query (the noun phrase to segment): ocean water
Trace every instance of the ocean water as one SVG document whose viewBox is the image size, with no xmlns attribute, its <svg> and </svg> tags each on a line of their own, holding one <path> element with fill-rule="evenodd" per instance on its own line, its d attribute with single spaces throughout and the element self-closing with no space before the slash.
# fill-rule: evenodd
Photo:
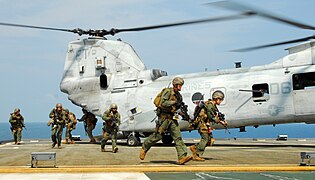
<svg viewBox="0 0 315 180">
<path fill-rule="evenodd" d="M 246 127 L 246 132 L 239 132 L 239 129 L 229 129 L 230 134 L 224 130 L 214 130 L 214 138 L 235 138 L 233 137 L 241 138 L 276 138 L 280 134 L 287 134 L 289 138 L 315 138 L 315 124 L 299 124 L 288 124 L 276 125 L 275 127 L 271 126 L 273 125 L 261 126 L 257 128 L 251 127 Z M 47 124 L 43 122 L 34 122 L 30 123 L 26 123 L 26 130 L 24 129 L 22 133 L 22 139 L 50 139 L 51 132 L 51 128 L 47 126 Z M 10 123 L 0 123 L 0 140 L 5 140 L 12 139 L 12 135 L 10 129 Z M 82 139 L 88 139 L 84 131 L 83 123 L 79 122 L 76 129 L 71 133 L 74 135 L 80 135 Z M 197 131 L 190 132 L 183 132 L 183 138 L 198 138 L 200 137 Z M 96 127 L 93 132 L 93 135 L 100 135 L 102 131 L 102 123 L 98 122 Z M 63 133 L 65 134 L 65 128 Z"/>
</svg>

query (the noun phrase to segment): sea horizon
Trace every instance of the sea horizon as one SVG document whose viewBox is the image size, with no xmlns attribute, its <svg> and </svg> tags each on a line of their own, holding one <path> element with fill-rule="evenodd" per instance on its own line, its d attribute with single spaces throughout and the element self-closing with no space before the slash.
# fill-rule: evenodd
<svg viewBox="0 0 315 180">
<path fill-rule="evenodd" d="M 246 132 L 239 132 L 239 129 L 235 128 L 233 129 L 229 129 L 230 134 L 225 130 L 214 130 L 213 133 L 215 138 L 277 138 L 278 135 L 283 134 L 288 135 L 288 138 L 315 138 L 315 124 L 308 124 L 296 123 L 294 124 L 282 124 L 274 126 L 270 125 L 259 126 L 258 128 L 250 127 L 246 127 Z M 51 133 L 51 127 L 47 126 L 47 123 L 43 122 L 26 122 L 26 129 L 23 130 L 22 135 L 22 139 L 50 139 Z M 10 129 L 10 123 L 0 122 L 0 141 L 13 139 Z M 83 125 L 84 124 L 79 122 L 76 129 L 71 133 L 74 135 L 80 135 L 81 139 L 88 139 L 88 137 L 85 133 Z M 190 132 L 187 131 L 182 133 L 183 138 L 199 138 L 200 136 L 197 130 Z M 102 124 L 99 120 L 92 134 L 95 136 L 101 135 L 102 131 Z M 63 130 L 63 140 L 65 136 L 65 129 Z"/>
</svg>

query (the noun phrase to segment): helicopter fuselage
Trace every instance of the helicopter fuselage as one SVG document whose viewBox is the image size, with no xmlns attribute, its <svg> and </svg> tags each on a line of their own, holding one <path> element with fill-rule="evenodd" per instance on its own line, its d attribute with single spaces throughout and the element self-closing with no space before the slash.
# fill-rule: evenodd
<svg viewBox="0 0 315 180">
<path fill-rule="evenodd" d="M 315 123 L 315 87 L 315 71 L 314 42 L 310 42 L 287 49 L 290 54 L 270 64 L 246 68 L 238 68 L 226 70 L 220 70 L 213 72 L 205 72 L 176 75 L 184 78 L 185 82 L 181 92 L 191 114 L 193 113 L 197 101 L 210 99 L 214 90 L 222 90 L 225 94 L 225 99 L 218 108 L 225 115 L 229 128 L 237 128 L 249 126 L 303 122 L 308 123 Z M 153 101 L 156 95 L 164 88 L 170 86 L 170 82 L 176 76 L 168 76 L 165 71 L 155 69 L 147 70 L 145 66 L 131 46 L 125 42 L 94 38 L 70 42 L 65 63 L 64 74 L 60 85 L 61 91 L 68 94 L 68 98 L 75 104 L 100 117 L 111 103 L 117 103 L 122 119 L 120 130 L 127 133 L 146 133 L 153 132 L 155 128 L 155 108 Z M 188 122 L 180 120 L 181 130 L 188 130 Z M 219 129 L 224 127 L 213 123 L 214 128 Z"/>
</svg>

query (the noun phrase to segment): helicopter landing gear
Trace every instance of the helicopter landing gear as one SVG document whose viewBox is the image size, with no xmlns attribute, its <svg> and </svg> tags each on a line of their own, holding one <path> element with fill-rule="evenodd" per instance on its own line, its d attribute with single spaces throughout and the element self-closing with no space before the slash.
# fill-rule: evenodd
<svg viewBox="0 0 315 180">
<path fill-rule="evenodd" d="M 162 141 L 164 145 L 168 145 L 172 144 L 173 140 L 173 139 L 170 134 L 166 134 L 162 137 Z"/>
<path fill-rule="evenodd" d="M 127 142 L 128 146 L 137 146 L 141 144 L 141 140 L 140 140 L 139 136 L 131 134 L 130 134 L 127 139 Z"/>
</svg>

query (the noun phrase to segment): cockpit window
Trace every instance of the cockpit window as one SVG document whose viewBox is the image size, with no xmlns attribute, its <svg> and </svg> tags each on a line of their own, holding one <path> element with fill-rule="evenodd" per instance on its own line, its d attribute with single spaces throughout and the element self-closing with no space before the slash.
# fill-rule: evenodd
<svg viewBox="0 0 315 180">
<path fill-rule="evenodd" d="M 307 73 L 293 74 L 292 76 L 293 86 L 293 90 L 298 90 L 310 88 L 315 88 L 315 72 L 309 72 L 311 73 Z"/>
</svg>

